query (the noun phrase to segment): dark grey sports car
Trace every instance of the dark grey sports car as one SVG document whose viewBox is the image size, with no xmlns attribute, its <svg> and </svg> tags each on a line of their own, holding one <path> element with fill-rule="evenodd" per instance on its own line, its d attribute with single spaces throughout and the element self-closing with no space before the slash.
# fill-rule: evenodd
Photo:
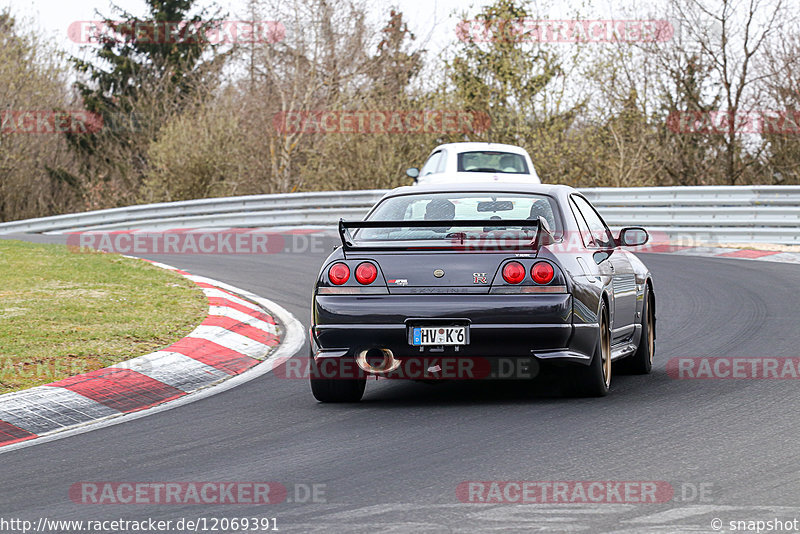
<svg viewBox="0 0 800 534">
<path fill-rule="evenodd" d="M 361 222 L 339 222 L 341 243 L 323 264 L 314 290 L 311 335 L 310 382 L 315 398 L 323 402 L 354 402 L 361 399 L 369 375 L 423 380 L 527 377 L 546 367 L 560 373 L 579 395 L 604 396 L 610 390 L 612 361 L 626 359 L 619 363 L 635 373 L 650 373 L 655 347 L 655 302 L 652 277 L 645 265 L 624 247 L 642 245 L 649 239 L 646 231 L 640 227 L 624 228 L 614 237 L 597 211 L 578 191 L 565 185 L 491 184 L 402 187 L 387 193 Z"/>
</svg>

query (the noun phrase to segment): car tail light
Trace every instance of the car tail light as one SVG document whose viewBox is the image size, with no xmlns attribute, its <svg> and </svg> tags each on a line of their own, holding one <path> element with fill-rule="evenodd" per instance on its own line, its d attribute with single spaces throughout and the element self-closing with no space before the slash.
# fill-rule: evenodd
<svg viewBox="0 0 800 534">
<path fill-rule="evenodd" d="M 329 270 L 328 274 L 330 282 L 336 285 L 341 285 L 345 283 L 349 279 L 350 273 L 350 268 L 345 264 L 340 262 L 332 265 Z"/>
<path fill-rule="evenodd" d="M 377 274 L 377 268 L 372 263 L 366 262 L 361 262 L 356 269 L 355 274 L 357 281 L 361 284 L 366 285 L 370 284 L 376 280 Z"/>
<path fill-rule="evenodd" d="M 521 282 L 525 277 L 525 269 L 521 263 L 513 261 L 506 264 L 503 269 L 502 275 L 505 281 L 511 284 L 517 284 Z"/>
<path fill-rule="evenodd" d="M 549 262 L 540 261 L 533 265 L 531 269 L 531 278 L 538 284 L 548 284 L 553 280 L 555 272 L 552 266 Z"/>
</svg>

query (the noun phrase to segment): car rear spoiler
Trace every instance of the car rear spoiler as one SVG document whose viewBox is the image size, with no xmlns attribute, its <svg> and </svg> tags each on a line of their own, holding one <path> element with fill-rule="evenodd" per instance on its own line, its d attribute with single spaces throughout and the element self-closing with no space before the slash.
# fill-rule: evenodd
<svg viewBox="0 0 800 534">
<path fill-rule="evenodd" d="M 524 245 L 516 248 L 521 249 L 530 247 L 537 250 L 542 246 L 554 243 L 555 239 L 545 219 L 540 216 L 535 219 L 505 220 L 484 219 L 464 220 L 426 220 L 404 221 L 377 221 L 373 220 L 361 221 L 351 221 L 339 220 L 338 229 L 344 250 L 413 250 L 458 248 L 452 245 L 448 246 L 437 245 L 425 246 L 412 246 L 402 245 L 396 246 L 386 245 L 385 241 L 380 244 L 357 244 L 350 233 L 350 229 L 387 228 L 446 228 L 455 226 L 462 227 L 495 227 L 499 228 L 512 227 L 536 227 L 536 235 L 533 240 Z M 456 240 L 460 233 L 456 233 L 449 238 Z M 466 245 L 462 238 L 461 245 Z"/>
</svg>

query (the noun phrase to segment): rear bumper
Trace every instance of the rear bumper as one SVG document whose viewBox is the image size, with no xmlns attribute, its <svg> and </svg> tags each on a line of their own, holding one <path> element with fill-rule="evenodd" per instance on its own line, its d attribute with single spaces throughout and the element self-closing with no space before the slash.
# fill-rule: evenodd
<svg viewBox="0 0 800 534">
<path fill-rule="evenodd" d="M 317 295 L 314 300 L 314 325 L 311 329 L 312 347 L 316 358 L 332 358 L 355 357 L 358 352 L 375 348 L 388 348 L 399 359 L 432 356 L 495 358 L 529 358 L 574 362 L 589 364 L 599 332 L 598 324 L 572 324 L 572 296 L 567 294 L 519 295 L 485 295 L 381 295 L 375 296 Z M 421 325 L 440 325 L 465 323 L 469 329 L 469 344 L 457 347 L 416 347 L 409 344 L 409 328 Z"/>
</svg>

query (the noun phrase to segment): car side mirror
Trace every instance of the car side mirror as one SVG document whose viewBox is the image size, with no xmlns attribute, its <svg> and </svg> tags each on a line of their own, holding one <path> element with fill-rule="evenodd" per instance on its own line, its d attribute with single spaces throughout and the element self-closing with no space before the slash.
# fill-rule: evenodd
<svg viewBox="0 0 800 534">
<path fill-rule="evenodd" d="M 408 168 L 406 171 L 406 175 L 413 179 L 416 183 L 418 180 L 419 174 L 420 172 L 418 168 L 412 167 L 413 168 Z"/>
<path fill-rule="evenodd" d="M 617 239 L 617 243 L 621 246 L 640 246 L 645 244 L 649 239 L 649 234 L 643 227 L 626 227 L 621 230 Z"/>
</svg>

